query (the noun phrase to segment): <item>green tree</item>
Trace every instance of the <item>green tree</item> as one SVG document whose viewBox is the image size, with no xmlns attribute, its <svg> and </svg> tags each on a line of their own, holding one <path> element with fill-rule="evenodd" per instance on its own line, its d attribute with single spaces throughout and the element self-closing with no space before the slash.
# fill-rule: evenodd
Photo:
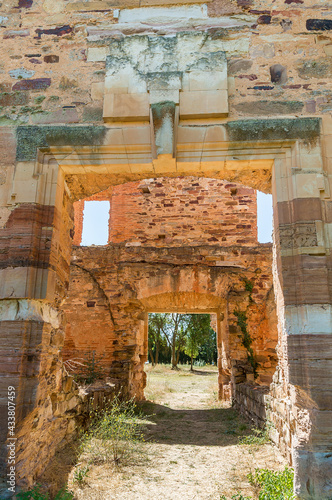
<svg viewBox="0 0 332 500">
<path fill-rule="evenodd" d="M 217 341 L 216 337 L 216 333 L 210 326 L 208 336 L 205 340 L 203 344 L 199 348 L 199 353 L 197 359 L 204 361 L 208 364 L 216 363 L 218 358 Z"/>
<path fill-rule="evenodd" d="M 171 361 L 172 369 L 176 369 L 179 361 L 179 356 L 182 349 L 183 351 L 185 346 L 186 340 L 186 335 L 187 327 L 189 320 L 188 315 L 185 315 L 177 313 L 172 313 L 170 314 L 165 314 L 166 318 L 166 322 L 165 326 L 162 330 L 166 340 L 171 349 Z"/>
<path fill-rule="evenodd" d="M 172 367 L 174 370 L 179 363 L 180 353 L 183 352 L 191 358 L 191 369 L 193 369 L 193 361 L 198 355 L 200 359 L 210 363 L 215 359 L 217 350 L 215 334 L 210 325 L 210 314 L 185 314 L 173 313 L 169 314 L 151 313 L 149 316 L 149 333 L 148 346 L 150 359 L 153 365 L 158 364 L 159 355 L 165 360 L 164 355 L 169 349 Z"/>
<path fill-rule="evenodd" d="M 148 336 L 148 349 L 152 364 L 154 366 L 158 364 L 160 348 L 165 346 L 165 340 L 163 336 L 163 330 L 166 326 L 167 319 L 165 314 L 152 313 L 149 315 Z"/>
<path fill-rule="evenodd" d="M 186 336 L 185 353 L 190 356 L 191 362 L 191 371 L 193 371 L 193 360 L 198 356 L 200 352 L 200 348 L 208 341 L 210 334 L 211 327 L 210 326 L 210 314 L 191 314 L 187 328 Z"/>
<path fill-rule="evenodd" d="M 165 347 L 169 349 L 171 354 L 171 359 L 172 369 L 176 368 L 179 362 L 180 352 L 184 350 L 186 339 L 186 332 L 190 317 L 190 315 L 186 315 L 175 313 L 167 313 L 163 314 L 155 313 L 149 314 L 149 337 L 148 342 L 149 354 L 153 365 L 157 364 L 160 348 L 166 351 Z"/>
</svg>

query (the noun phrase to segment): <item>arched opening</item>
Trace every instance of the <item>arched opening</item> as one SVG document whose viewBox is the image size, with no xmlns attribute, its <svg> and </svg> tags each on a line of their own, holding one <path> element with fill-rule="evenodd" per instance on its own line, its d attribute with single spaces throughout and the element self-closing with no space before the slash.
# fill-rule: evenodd
<svg viewBox="0 0 332 500">
<path fill-rule="evenodd" d="M 49 354 L 45 345 L 40 356 L 43 368 L 39 395 L 42 406 L 38 407 L 27 396 L 37 394 L 38 379 L 34 377 L 27 391 L 23 388 L 20 394 L 22 405 L 27 408 L 34 407 L 34 415 L 41 414 L 50 403 L 57 417 L 51 425 L 57 429 L 66 417 L 63 413 L 62 385 L 57 383 L 64 378 L 59 354 L 62 339 L 61 320 L 56 313 L 65 293 L 68 282 L 71 238 L 73 234 L 72 219 L 72 202 L 94 194 L 111 185 L 147 179 L 157 175 L 175 179 L 178 175 L 224 179 L 230 182 L 241 182 L 255 189 L 273 193 L 275 227 L 274 252 L 274 288 L 276 293 L 279 328 L 279 359 L 278 376 L 274 378 L 271 405 L 272 420 L 279 429 L 274 435 L 276 441 L 290 459 L 294 437 L 303 431 L 306 441 L 304 453 L 307 457 L 309 437 L 318 438 L 322 434 L 318 427 L 305 428 L 302 421 L 296 419 L 296 427 L 288 425 L 291 408 L 278 404 L 287 391 L 292 395 L 291 406 L 295 404 L 302 408 L 310 421 L 312 411 L 296 391 L 295 385 L 302 387 L 314 397 L 314 378 L 303 377 L 306 372 L 301 367 L 311 367 L 301 342 L 303 335 L 313 335 L 315 331 L 313 303 L 317 280 L 311 268 L 302 265 L 303 258 L 307 263 L 311 254 L 320 256 L 325 250 L 320 214 L 314 221 L 308 212 L 309 221 L 296 220 L 294 208 L 304 203 L 304 198 L 309 194 L 320 203 L 318 196 L 324 196 L 324 182 L 318 182 L 316 174 L 305 173 L 315 179 L 314 185 L 308 181 L 304 188 L 301 182 L 293 185 L 294 175 L 303 175 L 297 159 L 304 157 L 305 151 L 318 150 L 315 133 L 306 144 L 296 140 L 298 129 L 291 130 L 291 137 L 287 139 L 281 135 L 279 141 L 271 138 L 271 125 L 258 123 L 253 136 L 249 134 L 250 143 L 243 142 L 208 145 L 194 141 L 187 149 L 183 141 L 178 143 L 177 159 L 163 158 L 153 161 L 147 153 L 145 164 L 136 157 L 136 162 L 131 160 L 138 150 L 123 151 L 126 160 L 119 162 L 119 148 L 116 153 L 110 146 L 67 148 L 59 146 L 39 150 L 36 178 L 44 171 L 42 182 L 37 181 L 39 199 L 48 200 L 54 208 L 54 229 L 47 243 L 47 264 L 28 273 L 24 286 L 34 299 L 46 301 L 42 308 L 30 301 L 26 318 L 23 310 L 11 309 L 7 317 L 12 320 L 23 315 L 26 322 L 39 318 L 59 333 L 57 337 L 52 330 L 53 362 L 44 362 Z M 82 266 L 84 256 L 79 248 L 73 256 L 76 268 L 89 275 L 102 296 L 112 324 L 122 318 L 116 338 L 112 338 L 114 359 L 112 369 L 127 386 L 130 393 L 135 394 L 142 385 L 141 361 L 135 340 L 144 321 L 145 310 L 140 300 L 145 298 L 126 281 L 127 264 L 147 264 L 140 261 L 141 247 L 124 245 L 122 249 L 114 247 L 110 253 L 110 262 L 119 264 L 118 280 L 122 289 L 109 287 L 105 298 L 100 284 L 105 277 L 106 266 L 96 268 L 92 265 Z M 242 257 L 250 268 L 258 254 L 240 251 L 227 260 L 225 255 L 215 254 L 212 261 L 203 258 L 196 267 L 198 271 L 204 266 L 224 269 L 237 275 Z M 162 292 L 160 281 L 170 262 L 162 263 L 163 249 L 159 246 L 154 255 L 157 259 L 152 285 L 154 295 Z M 206 280 L 199 280 L 196 273 L 190 284 L 196 293 L 206 293 Z M 22 436 L 29 435 L 32 440 L 35 432 L 28 418 L 23 423 Z M 235 291 L 235 296 L 250 292 L 251 284 L 243 282 Z M 31 458 L 31 468 L 36 468 L 44 457 L 35 453 Z M 11 294 L 11 298 L 27 296 L 17 287 Z M 103 246 L 97 250 L 103 263 L 108 265 Z M 243 141 L 243 136 L 238 131 L 230 136 L 235 141 Z M 168 276 L 168 282 L 177 287 L 180 278 Z M 331 309 L 316 305 L 325 318 Z M 307 466 L 295 456 L 303 474 Z M 321 334 L 326 338 L 328 330 L 324 321 Z M 302 277 L 298 270 L 304 270 L 307 281 L 299 281 Z M 297 348 L 300 349 L 300 370 L 297 363 Z M 45 377 L 45 366 L 50 367 L 50 377 Z M 319 460 L 317 445 L 313 454 Z M 180 250 L 173 252 L 179 260 Z M 14 271 L 8 268 L 8 276 L 12 276 Z M 43 338 L 50 334 L 46 327 Z M 314 258 L 318 266 L 323 260 Z M 114 307 L 109 298 L 116 298 Z M 317 418 L 324 418 L 320 409 Z M 191 247 L 184 259 L 193 252 Z M 328 283 L 324 280 L 324 294 Z M 222 281 L 217 271 L 214 276 Z M 91 301 L 85 307 L 92 309 Z M 288 124 L 297 120 L 284 120 Z M 51 180 L 57 175 L 57 183 Z"/>
<path fill-rule="evenodd" d="M 219 398 L 226 400 L 236 397 L 236 387 L 242 384 L 254 384 L 266 387 L 271 383 L 277 360 L 275 351 L 277 339 L 276 317 L 273 290 L 271 245 L 260 245 L 257 241 L 257 214 L 256 191 L 234 182 L 203 177 L 182 176 L 173 178 L 161 177 L 132 182 L 110 188 L 93 197 L 110 201 L 109 242 L 104 248 L 75 248 L 72 263 L 72 276 L 69 295 L 63 308 L 67 316 L 66 334 L 63 355 L 66 362 L 72 358 L 92 355 L 101 356 L 108 376 L 118 378 L 128 386 L 129 392 L 139 398 L 143 397 L 145 381 L 144 366 L 148 356 L 148 312 L 165 312 L 214 314 L 218 348 L 218 368 Z M 82 202 L 77 202 L 75 206 L 76 233 L 81 231 Z M 118 336 L 124 329 L 134 333 Z M 131 360 L 130 370 L 122 368 Z M 98 328 L 98 338 L 92 334 Z"/>
</svg>

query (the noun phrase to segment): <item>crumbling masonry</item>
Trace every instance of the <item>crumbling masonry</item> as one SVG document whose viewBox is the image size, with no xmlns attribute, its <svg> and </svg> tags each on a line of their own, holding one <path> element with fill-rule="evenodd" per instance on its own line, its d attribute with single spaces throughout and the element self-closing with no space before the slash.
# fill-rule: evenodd
<svg viewBox="0 0 332 500">
<path fill-rule="evenodd" d="M 332 119 L 331 115 L 332 11 L 328 3 L 297 0 L 212 0 L 202 1 L 158 0 L 56 0 L 6 0 L 1 3 L 0 122 L 0 356 L 1 362 L 0 409 L 1 459 L 6 463 L 8 385 L 16 389 L 16 472 L 19 485 L 30 484 L 40 476 L 57 449 L 72 437 L 84 403 L 63 366 L 62 345 L 66 356 L 75 347 L 71 300 L 75 279 L 90 289 L 95 306 L 84 309 L 113 324 L 108 337 L 103 336 L 113 373 L 131 394 L 142 396 L 144 377 L 142 367 L 146 354 L 146 314 L 151 310 L 176 310 L 212 312 L 218 334 L 221 397 L 227 397 L 232 392 L 238 406 L 259 422 L 268 415 L 273 424 L 270 435 L 295 467 L 295 491 L 299 499 L 327 499 L 332 497 L 332 452 L 331 199 Z M 144 201 L 158 178 L 165 187 L 165 201 L 171 189 L 196 183 L 203 189 L 213 192 L 219 187 L 225 199 L 241 195 L 230 191 L 241 186 L 272 193 L 274 209 L 273 265 L 269 248 L 254 244 L 243 226 L 244 242 L 236 242 L 219 228 L 213 210 L 208 209 L 210 227 L 186 236 L 188 244 L 183 245 L 179 230 L 167 222 L 155 229 L 142 226 L 140 210 L 133 217 L 138 234 L 121 236 L 121 217 L 111 222 L 109 247 L 71 250 L 74 236 L 74 202 L 111 189 L 113 198 L 123 190 L 136 188 Z M 253 381 L 244 348 L 239 347 L 239 326 L 233 313 L 237 307 L 246 314 L 248 328 L 254 338 L 256 355 L 261 356 L 259 377 Z M 76 307 L 84 308 L 83 288 Z"/>
</svg>

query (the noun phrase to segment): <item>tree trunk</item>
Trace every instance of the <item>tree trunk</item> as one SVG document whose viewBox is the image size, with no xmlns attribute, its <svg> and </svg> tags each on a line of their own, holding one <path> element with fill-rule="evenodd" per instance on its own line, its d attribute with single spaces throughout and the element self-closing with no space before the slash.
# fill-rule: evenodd
<svg viewBox="0 0 332 500">
<path fill-rule="evenodd" d="M 191 354 L 191 369 L 189 370 L 193 371 L 193 354 Z"/>
<path fill-rule="evenodd" d="M 179 321 L 179 314 L 175 313 L 177 314 L 172 314 L 173 319 L 174 323 L 174 328 L 172 338 L 172 369 L 176 369 L 177 368 L 177 364 L 178 362 L 176 358 L 176 344 L 178 331 Z"/>
<path fill-rule="evenodd" d="M 148 348 L 149 352 L 152 363 L 152 366 L 155 366 L 155 362 L 152 349 L 149 347 Z"/>
<path fill-rule="evenodd" d="M 159 338 L 156 344 L 155 362 L 155 365 L 159 364 L 158 363 L 159 351 Z"/>
<path fill-rule="evenodd" d="M 176 356 L 175 341 L 173 341 L 172 348 L 172 369 L 175 369 L 177 364 L 176 361 Z"/>
<path fill-rule="evenodd" d="M 179 362 L 180 350 L 180 349 L 177 351 L 176 366 L 176 368 Z"/>
</svg>

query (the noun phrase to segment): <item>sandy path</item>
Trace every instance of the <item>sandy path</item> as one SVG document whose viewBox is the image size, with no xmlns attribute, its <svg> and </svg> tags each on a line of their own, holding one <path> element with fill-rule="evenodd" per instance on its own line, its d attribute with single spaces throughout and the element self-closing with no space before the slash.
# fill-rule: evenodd
<svg viewBox="0 0 332 500">
<path fill-rule="evenodd" d="M 276 448 L 268 444 L 255 448 L 238 444 L 239 435 L 248 434 L 249 430 L 245 423 L 232 408 L 223 406 L 215 401 L 216 372 L 203 372 L 194 374 L 169 372 L 161 369 L 150 374 L 146 395 L 154 400 L 148 401 L 143 405 L 143 409 L 150 417 L 147 432 L 147 454 L 137 464 L 123 467 L 115 473 L 111 466 L 94 466 L 90 472 L 86 486 L 82 489 L 75 488 L 76 499 L 82 500 L 133 500 L 154 500 L 158 498 L 164 500 L 219 500 L 222 493 L 229 497 L 238 492 L 254 496 L 254 492 L 247 481 L 246 474 L 258 467 L 265 467 L 279 469 L 284 465 L 284 461 Z"/>
</svg>

